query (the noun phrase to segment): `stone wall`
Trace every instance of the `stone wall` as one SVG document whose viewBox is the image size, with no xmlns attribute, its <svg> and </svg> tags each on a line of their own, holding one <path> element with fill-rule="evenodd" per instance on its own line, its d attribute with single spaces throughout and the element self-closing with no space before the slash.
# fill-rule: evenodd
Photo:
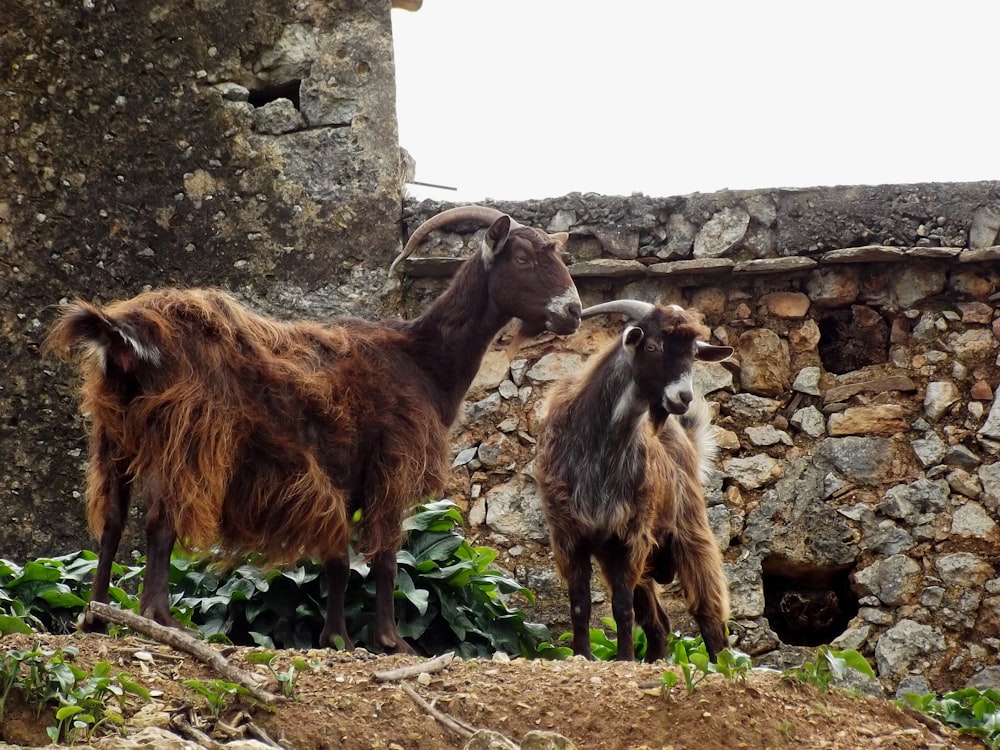
<svg viewBox="0 0 1000 750">
<path fill-rule="evenodd" d="M 552 200 L 494 204 L 523 222 L 571 234 L 570 260 L 585 303 L 626 296 L 698 306 L 716 338 L 738 348 L 735 361 L 701 369 L 700 382 L 717 408 L 723 455 L 708 509 L 730 574 L 736 644 L 764 662 L 798 658 L 794 647 L 832 639 L 871 655 L 887 685 L 924 680 L 937 690 L 975 677 L 994 681 L 1000 638 L 997 513 L 1000 508 L 1000 408 L 997 403 L 1000 182 L 715 193 L 663 198 L 572 195 Z M 383 295 L 386 264 L 399 247 L 401 194 L 388 3 L 195 0 L 190 6 L 139 0 L 122 9 L 105 0 L 88 0 L 35 14 L 14 6 L 0 38 L 4 63 L 0 213 L 0 361 L 0 493 L 4 508 L 0 556 L 24 560 L 89 545 L 80 504 L 86 445 L 71 370 L 40 354 L 39 345 L 58 301 L 77 296 L 101 302 L 167 284 L 224 286 L 257 308 L 280 315 L 415 313 L 437 294 L 476 236 L 444 233 L 407 263 L 402 294 Z M 536 340 L 508 362 L 500 344 L 488 356 L 455 435 L 450 495 L 466 509 L 471 534 L 503 551 L 499 560 L 540 595 L 536 615 L 556 629 L 567 620 L 562 586 L 554 578 L 530 463 L 546 385 L 575 368 L 621 326 L 613 321 L 590 321 L 574 338 Z M 444 206 L 403 202 L 402 222 L 407 232 Z M 681 604 L 673 603 L 676 625 L 692 633 Z"/>
<path fill-rule="evenodd" d="M 83 425 L 77 416 L 74 372 L 38 352 L 42 337 L 59 301 L 76 297 L 100 302 L 132 296 L 148 286 L 207 285 L 226 287 L 256 307 L 282 315 L 378 312 L 387 264 L 398 250 L 401 186 L 389 2 L 268 0 L 176 2 L 84 0 L 71 3 L 5 4 L 0 40 L 0 353 L 4 376 L 0 380 L 0 556 L 22 559 L 66 552 L 89 543 L 79 502 L 85 445 Z"/>
<path fill-rule="evenodd" d="M 999 184 L 991 183 L 729 192 L 662 199 L 571 195 L 557 200 L 496 205 L 527 224 L 570 233 L 569 263 L 586 305 L 620 296 L 700 308 L 717 341 L 737 347 L 734 361 L 699 367 L 698 383 L 718 409 L 720 472 L 708 495 L 710 519 L 726 560 L 733 605 L 731 629 L 738 647 L 755 655 L 755 663 L 783 665 L 802 661 L 801 647 L 830 642 L 868 654 L 886 685 L 941 690 L 973 678 L 996 685 L 1000 644 L 1000 407 L 994 395 L 1000 382 Z M 533 448 L 547 384 L 573 370 L 622 328 L 618 321 L 588 321 L 575 337 L 537 341 L 508 361 L 500 344 L 489 356 L 469 398 L 454 444 L 455 468 L 449 493 L 465 509 L 474 538 L 502 550 L 498 560 L 540 595 L 536 614 L 557 631 L 569 628 L 564 589 L 554 576 L 532 468 Z M 434 235 L 407 268 L 410 305 L 415 309 L 436 293 L 453 264 L 478 242 L 479 233 Z M 409 231 L 444 205 L 407 203 L 403 214 Z M 673 590 L 674 627 L 697 632 Z"/>
</svg>

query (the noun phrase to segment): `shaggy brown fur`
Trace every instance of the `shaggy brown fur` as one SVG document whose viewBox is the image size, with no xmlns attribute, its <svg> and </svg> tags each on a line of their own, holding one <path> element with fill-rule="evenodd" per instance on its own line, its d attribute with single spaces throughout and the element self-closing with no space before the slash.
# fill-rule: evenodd
<svg viewBox="0 0 1000 750">
<path fill-rule="evenodd" d="M 130 377 L 114 377 L 96 356 L 84 359 L 83 409 L 95 426 L 88 491 L 88 518 L 92 532 L 100 538 L 108 512 L 109 458 L 124 463 L 127 474 L 144 479 L 156 477 L 163 496 L 184 501 L 168 503 L 163 510 L 182 543 L 192 550 L 209 551 L 219 540 L 234 557 L 260 551 L 274 564 L 339 555 L 347 544 L 348 514 L 357 509 L 366 484 L 380 493 L 365 509 L 363 548 L 376 553 L 401 542 L 400 508 L 384 499 L 391 496 L 427 497 L 442 486 L 446 469 L 446 426 L 422 396 L 385 382 L 378 375 L 402 368 L 397 351 L 404 334 L 357 321 L 329 328 L 310 322 L 282 323 L 257 316 L 220 291 L 170 289 L 143 294 L 100 310 L 81 301 L 53 326 L 48 340 L 62 354 L 102 317 L 134 330 L 147 349 L 160 352 L 158 367 L 121 367 Z M 371 434 L 381 436 L 377 455 L 361 455 Z M 380 389 L 376 398 L 345 400 L 343 395 Z M 105 446 L 116 446 L 111 456 L 104 456 Z M 374 519 L 372 513 L 395 516 Z"/>
<path fill-rule="evenodd" d="M 532 331 L 572 332 L 579 323 L 580 299 L 550 237 L 500 217 L 490 227 L 482 252 L 463 264 L 449 288 L 417 320 L 373 322 L 354 320 L 279 322 L 251 312 L 222 291 L 164 289 L 99 308 L 80 300 L 68 306 L 51 328 L 46 345 L 66 359 L 75 345 L 83 345 L 83 410 L 92 422 L 87 496 L 89 525 L 101 543 L 93 597 L 106 602 L 112 561 L 118 547 L 133 487 L 144 496 L 148 560 L 140 608 L 144 615 L 173 626 L 168 599 L 169 553 L 176 540 L 195 551 L 215 550 L 233 558 L 260 552 L 271 565 L 309 558 L 323 561 L 330 593 L 321 644 L 338 634 L 348 644 L 342 599 L 349 572 L 348 543 L 354 511 L 361 511 L 360 550 L 373 558 L 376 598 L 374 646 L 394 651 L 412 651 L 399 635 L 393 617 L 394 556 L 402 541 L 402 515 L 416 502 L 436 495 L 447 472 L 448 429 L 493 337 L 514 316 Z"/>
<path fill-rule="evenodd" d="M 701 482 L 715 451 L 707 404 L 690 390 L 690 370 L 694 358 L 719 359 L 731 354 L 731 348 L 698 346 L 695 340 L 707 334 L 696 318 L 676 308 L 657 308 L 656 312 L 625 332 L 623 339 L 592 358 L 581 374 L 559 382 L 550 393 L 537 453 L 536 469 L 557 569 L 569 585 L 574 652 L 591 657 L 589 633 L 591 557 L 596 558 L 612 592 L 612 608 L 618 628 L 618 659 L 635 658 L 630 634 L 636 621 L 647 632 L 647 660 L 662 658 L 670 622 L 658 596 L 656 583 L 667 584 L 677 577 L 712 657 L 726 644 L 724 623 L 728 617 L 728 593 L 719 551 L 709 525 Z M 674 404 L 667 395 L 678 382 L 685 394 Z"/>
</svg>

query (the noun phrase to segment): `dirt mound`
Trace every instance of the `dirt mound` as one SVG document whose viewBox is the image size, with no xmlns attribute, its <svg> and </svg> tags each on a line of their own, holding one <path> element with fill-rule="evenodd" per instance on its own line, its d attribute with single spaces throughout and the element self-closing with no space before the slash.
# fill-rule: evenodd
<svg viewBox="0 0 1000 750">
<path fill-rule="evenodd" d="M 664 691 L 661 676 L 671 666 L 624 663 L 512 660 L 455 660 L 442 670 L 405 679 L 405 683 L 436 709 L 469 729 L 495 729 L 516 742 L 532 730 L 552 730 L 570 739 L 581 750 L 664 748 L 706 750 L 741 748 L 839 748 L 845 750 L 872 747 L 917 750 L 983 747 L 930 719 L 875 698 L 853 696 L 838 690 L 824 692 L 771 671 L 752 671 L 742 683 L 715 674 L 687 693 L 683 681 Z M 295 750 L 335 748 L 342 750 L 433 750 L 464 747 L 465 739 L 445 727 L 407 694 L 399 681 L 378 681 L 375 673 L 423 661 L 418 658 L 315 650 L 279 652 L 273 666 L 281 673 L 299 656 L 315 667 L 296 678 L 294 699 L 280 701 L 272 712 L 246 701 L 228 705 L 220 716 L 231 724 L 241 710 L 270 737 Z M 182 683 L 186 680 L 212 681 L 219 675 L 189 656 L 143 638 L 77 635 L 69 636 L 9 636 L 3 639 L 3 651 L 32 647 L 38 640 L 48 650 L 71 644 L 80 650 L 74 663 L 87 670 L 100 661 L 110 662 L 112 673 L 125 672 L 155 695 L 152 707 L 140 699 L 130 700 L 123 711 L 127 727 L 133 730 L 148 724 L 167 726 L 171 711 L 184 714 L 206 732 L 212 732 L 215 720 L 204 698 Z M 0 736 L 6 742 L 30 746 L 48 744 L 45 729 L 52 712 L 40 716 L 10 703 Z M 245 657 L 255 649 L 233 648 L 225 651 L 232 665 L 266 674 L 266 668 L 250 664 Z"/>
</svg>

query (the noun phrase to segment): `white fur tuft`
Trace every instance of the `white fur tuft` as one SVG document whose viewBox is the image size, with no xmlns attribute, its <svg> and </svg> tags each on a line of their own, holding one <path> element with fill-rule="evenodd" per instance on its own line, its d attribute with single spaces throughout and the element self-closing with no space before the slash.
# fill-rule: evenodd
<svg viewBox="0 0 1000 750">
<path fill-rule="evenodd" d="M 710 407 L 702 395 L 696 392 L 687 412 L 681 418 L 681 422 L 692 441 L 698 453 L 699 461 L 699 479 L 703 486 L 712 479 L 716 471 L 715 464 L 719 448 L 716 436 L 716 429 L 712 424 Z"/>
<path fill-rule="evenodd" d="M 161 351 L 156 347 L 148 347 L 137 339 L 121 330 L 116 329 L 119 334 L 128 347 L 136 354 L 137 358 L 146 362 L 156 367 L 160 365 L 161 361 Z"/>
</svg>

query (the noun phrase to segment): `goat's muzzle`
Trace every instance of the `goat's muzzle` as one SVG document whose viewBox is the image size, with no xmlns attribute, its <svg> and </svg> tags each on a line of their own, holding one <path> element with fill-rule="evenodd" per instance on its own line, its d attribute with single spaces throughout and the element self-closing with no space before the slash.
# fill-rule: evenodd
<svg viewBox="0 0 1000 750">
<path fill-rule="evenodd" d="M 581 323 L 582 304 L 574 287 L 550 302 L 547 308 L 549 314 L 545 324 L 545 329 L 559 335 L 566 335 L 574 333 Z"/>
<path fill-rule="evenodd" d="M 561 335 L 566 335 L 574 333 L 580 325 L 581 321 L 581 306 L 579 302 L 574 302 L 567 305 L 562 314 L 553 314 L 547 324 L 547 328 L 554 333 Z"/>
<path fill-rule="evenodd" d="M 679 384 L 672 384 L 663 390 L 661 402 L 663 408 L 670 414 L 680 416 L 687 412 L 694 397 L 693 391 L 689 387 L 685 387 Z"/>
</svg>

